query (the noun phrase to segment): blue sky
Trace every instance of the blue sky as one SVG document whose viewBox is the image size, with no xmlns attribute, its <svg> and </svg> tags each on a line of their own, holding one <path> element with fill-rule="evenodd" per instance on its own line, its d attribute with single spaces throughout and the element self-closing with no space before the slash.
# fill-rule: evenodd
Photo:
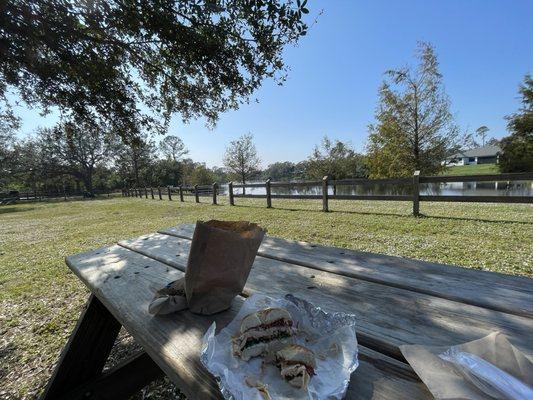
<svg viewBox="0 0 533 400">
<path fill-rule="evenodd" d="M 436 48 L 447 92 L 451 100 L 452 109 L 461 128 L 473 130 L 482 125 L 489 126 L 491 135 L 499 138 L 506 134 L 504 117 L 520 107 L 516 89 L 526 73 L 533 73 L 533 1 L 505 0 L 375 1 L 308 0 L 310 19 L 323 10 L 316 23 L 298 46 L 286 49 L 285 60 L 291 70 L 284 87 L 267 80 L 255 96 L 259 101 L 222 115 L 216 128 L 210 131 L 201 120 L 183 126 L 179 117 L 173 119 L 169 132 L 181 136 L 194 160 L 206 162 L 208 166 L 221 165 L 225 146 L 232 140 L 245 133 L 253 133 L 263 166 L 276 161 L 300 161 L 306 158 L 323 136 L 350 142 L 358 151 L 364 151 L 368 124 L 372 122 L 377 102 L 377 93 L 385 70 L 415 62 L 412 57 L 417 41 L 430 41 Z M 55 122 L 54 116 L 40 118 L 37 111 L 18 109 L 23 121 L 22 134 L 27 133 L 39 126 L 49 126 Z"/>
</svg>

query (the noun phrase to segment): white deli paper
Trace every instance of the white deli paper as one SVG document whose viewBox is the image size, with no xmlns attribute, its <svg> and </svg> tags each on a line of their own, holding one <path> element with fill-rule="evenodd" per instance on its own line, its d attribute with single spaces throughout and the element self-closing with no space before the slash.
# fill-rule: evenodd
<svg viewBox="0 0 533 400">
<path fill-rule="evenodd" d="M 215 323 L 213 323 L 204 336 L 201 360 L 204 366 L 217 378 L 222 393 L 226 399 L 239 400 L 263 400 L 267 398 L 264 391 L 257 390 L 263 383 L 271 399 L 343 399 L 352 373 L 358 367 L 355 326 L 356 320 L 354 315 L 342 313 L 327 313 L 304 300 L 288 295 L 281 299 L 275 299 L 261 295 L 253 295 L 245 301 L 238 314 L 231 323 L 215 335 Z M 272 364 L 263 363 L 263 358 L 259 357 L 246 362 L 232 354 L 232 337 L 238 334 L 242 318 L 249 314 L 268 307 L 279 307 L 288 309 L 299 332 L 295 335 L 295 342 L 308 348 L 314 352 L 317 363 L 316 374 L 311 379 L 307 390 L 296 389 L 284 381 L 278 368 Z M 251 387 L 245 381 L 260 382 L 256 387 Z"/>
</svg>

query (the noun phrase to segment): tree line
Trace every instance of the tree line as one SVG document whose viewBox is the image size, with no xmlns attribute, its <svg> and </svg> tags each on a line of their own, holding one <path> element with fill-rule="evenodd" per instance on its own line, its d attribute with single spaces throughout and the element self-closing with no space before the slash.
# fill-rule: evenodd
<svg viewBox="0 0 533 400">
<path fill-rule="evenodd" d="M 174 135 L 167 135 L 157 144 L 148 134 L 127 144 L 100 125 L 61 123 L 52 128 L 39 129 L 32 135 L 22 140 L 5 134 L 2 149 L 0 187 L 13 190 L 33 190 L 57 192 L 85 192 L 89 196 L 96 190 L 105 190 L 135 187 L 179 185 L 206 185 L 215 182 L 262 180 L 269 178 L 276 180 L 285 180 L 321 179 L 325 174 L 335 178 L 368 176 L 363 156 L 354 151 L 349 144 L 338 141 L 332 142 L 327 136 L 306 160 L 298 163 L 288 162 L 276 162 L 262 170 L 252 135 L 244 135 L 229 144 L 225 153 L 223 167 L 208 167 L 187 157 L 188 151 L 182 139 Z"/>
<path fill-rule="evenodd" d="M 420 43 L 416 51 L 417 66 L 386 70 L 386 77 L 379 91 L 379 99 L 374 123 L 370 125 L 366 154 L 358 153 L 347 143 L 325 137 L 305 160 L 300 162 L 276 162 L 263 169 L 251 134 L 244 135 L 229 144 L 224 155 L 223 167 L 208 168 L 204 163 L 196 162 L 186 157 L 188 152 L 182 140 L 176 135 L 166 135 L 157 146 L 149 129 L 125 136 L 117 133 L 115 125 L 98 118 L 92 119 L 65 117 L 53 128 L 40 129 L 33 135 L 25 139 L 16 139 L 15 135 L 19 122 L 10 108 L 0 114 L 0 188 L 37 188 L 47 190 L 83 190 L 90 194 L 96 189 L 176 185 L 202 185 L 232 180 L 245 183 L 251 180 L 263 180 L 270 178 L 275 181 L 319 179 L 326 175 L 334 179 L 365 177 L 376 178 L 410 176 L 416 169 L 426 175 L 439 174 L 447 167 L 443 160 L 457 152 L 480 145 L 497 144 L 501 147 L 500 168 L 502 172 L 533 171 L 533 80 L 528 74 L 519 89 L 522 105 L 516 113 L 507 117 L 510 135 L 499 142 L 488 137 L 489 127 L 480 126 L 474 135 L 460 131 L 450 110 L 450 101 L 444 90 L 443 80 L 433 46 L 428 43 Z"/>
</svg>

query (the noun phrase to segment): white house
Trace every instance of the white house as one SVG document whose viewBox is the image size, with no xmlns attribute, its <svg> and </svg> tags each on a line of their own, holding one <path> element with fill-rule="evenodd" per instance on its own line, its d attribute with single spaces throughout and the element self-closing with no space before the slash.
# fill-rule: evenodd
<svg viewBox="0 0 533 400">
<path fill-rule="evenodd" d="M 501 152 L 501 148 L 496 145 L 485 145 L 485 146 L 472 149 L 462 152 L 457 153 L 447 158 L 444 163 L 451 166 L 467 165 L 486 164 L 495 164 L 499 163 L 499 155 Z"/>
</svg>

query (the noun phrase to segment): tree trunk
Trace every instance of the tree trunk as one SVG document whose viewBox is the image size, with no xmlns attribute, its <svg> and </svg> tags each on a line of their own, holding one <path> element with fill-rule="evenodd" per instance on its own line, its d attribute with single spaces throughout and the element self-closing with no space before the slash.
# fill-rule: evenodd
<svg viewBox="0 0 533 400">
<path fill-rule="evenodd" d="M 86 191 L 92 195 L 93 195 L 93 172 L 92 168 L 88 168 L 85 172 L 84 183 L 86 187 Z"/>
<path fill-rule="evenodd" d="M 241 173 L 242 183 L 244 185 L 246 184 L 245 173 L 243 173 L 245 172 Z M 245 187 L 243 187 L 243 195 L 247 194 L 245 192 Z"/>
<path fill-rule="evenodd" d="M 414 147 L 413 151 L 415 166 L 414 170 L 420 170 L 420 144 L 419 132 L 418 109 L 418 97 L 417 88 L 415 85 L 414 90 L 414 99 L 415 103 L 414 108 Z"/>
</svg>

